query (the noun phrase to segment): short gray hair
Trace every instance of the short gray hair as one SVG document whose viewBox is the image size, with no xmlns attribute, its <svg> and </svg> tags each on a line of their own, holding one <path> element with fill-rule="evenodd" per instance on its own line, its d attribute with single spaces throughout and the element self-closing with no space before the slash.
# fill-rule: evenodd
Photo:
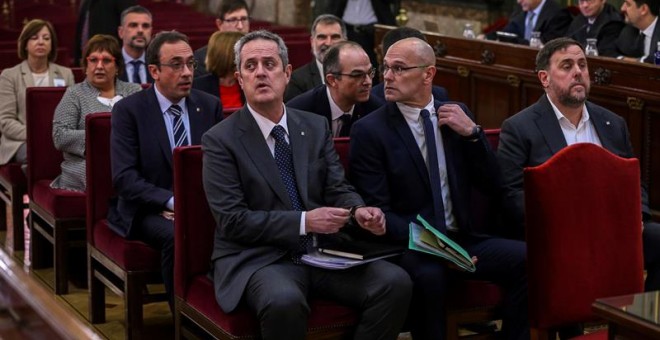
<svg viewBox="0 0 660 340">
<path fill-rule="evenodd" d="M 311 33 L 312 39 L 315 35 L 317 26 L 320 22 L 326 25 L 336 24 L 335 23 L 340 25 L 342 37 L 345 39 L 347 38 L 347 31 L 345 23 L 338 17 L 334 15 L 330 14 L 322 14 L 317 17 L 314 21 L 311 27 Z"/>
<path fill-rule="evenodd" d="M 264 30 L 259 30 L 248 33 L 244 36 L 235 44 L 234 49 L 234 62 L 236 66 L 236 69 L 240 72 L 241 61 L 240 57 L 240 53 L 245 44 L 251 41 L 256 40 L 263 40 L 272 41 L 276 43 L 278 47 L 278 53 L 285 69 L 289 62 L 287 47 L 284 42 L 280 36 L 274 33 Z"/>
</svg>

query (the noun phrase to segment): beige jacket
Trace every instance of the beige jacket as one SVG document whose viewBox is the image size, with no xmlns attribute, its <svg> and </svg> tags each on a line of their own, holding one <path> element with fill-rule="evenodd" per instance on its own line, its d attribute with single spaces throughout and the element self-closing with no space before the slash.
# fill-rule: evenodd
<svg viewBox="0 0 660 340">
<path fill-rule="evenodd" d="M 27 61 L 23 62 L 11 68 L 3 70 L 0 77 L 0 165 L 6 164 L 12 159 L 19 148 L 26 140 L 26 88 L 35 86 Z M 55 79 L 61 79 L 57 81 L 58 85 L 62 84 L 62 79 L 66 87 L 75 84 L 73 73 L 70 69 L 51 62 L 49 65 L 49 86 L 56 86 Z"/>
</svg>

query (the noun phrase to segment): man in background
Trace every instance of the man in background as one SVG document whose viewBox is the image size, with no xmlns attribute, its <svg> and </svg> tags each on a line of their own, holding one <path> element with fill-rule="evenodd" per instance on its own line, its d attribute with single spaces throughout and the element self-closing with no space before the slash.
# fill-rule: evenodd
<svg viewBox="0 0 660 340">
<path fill-rule="evenodd" d="M 152 83 L 153 79 L 147 69 L 146 58 L 146 49 L 151 39 L 153 25 L 152 24 L 152 16 L 149 10 L 139 5 L 137 6 L 132 6 L 123 11 L 121 15 L 121 25 L 118 29 L 119 36 L 122 41 L 122 54 L 124 59 L 125 71 L 120 73 L 119 80 L 141 84 L 146 83 Z"/>
<path fill-rule="evenodd" d="M 614 26 L 612 31 L 620 33 L 617 35 L 603 36 L 598 45 L 599 52 L 604 56 L 614 57 L 620 59 L 635 62 L 639 62 L 654 63 L 654 54 L 657 50 L 657 46 L 660 36 L 660 28 L 658 24 L 658 15 L 660 11 L 660 0 L 624 0 L 621 8 L 625 21 L 626 25 L 613 22 L 602 28 L 605 29 L 609 26 Z"/>
<path fill-rule="evenodd" d="M 75 43 L 73 47 L 74 53 L 74 65 L 79 66 L 81 61 L 83 48 L 86 44 L 88 39 L 97 34 L 106 34 L 114 36 L 118 39 L 117 27 L 119 27 L 121 14 L 125 9 L 131 6 L 137 5 L 137 0 L 82 0 L 76 30 L 76 36 Z"/>
<path fill-rule="evenodd" d="M 284 99 L 286 103 L 291 99 L 322 84 L 326 84 L 323 69 L 323 59 L 328 49 L 338 42 L 346 40 L 346 28 L 343 22 L 336 16 L 329 14 L 324 14 L 317 17 L 312 24 L 310 42 L 314 59 L 309 63 L 304 65 L 293 71 L 291 78 L 285 92 Z"/>
<path fill-rule="evenodd" d="M 598 38 L 600 34 L 607 36 L 617 35 L 619 31 L 603 31 L 601 34 L 601 28 L 611 21 L 622 22 L 622 17 L 618 10 L 607 2 L 607 0 L 579 0 L 578 5 L 581 13 L 575 17 L 569 26 L 565 36 L 574 39 L 584 46 L 586 46 L 586 39 Z"/>
<path fill-rule="evenodd" d="M 543 43 L 557 37 L 563 36 L 572 19 L 571 15 L 567 9 L 561 7 L 556 0 L 516 0 L 520 7 L 521 11 L 513 14 L 508 23 L 501 31 L 514 34 L 517 36 L 516 40 L 518 44 L 528 45 L 533 32 L 540 32 L 540 37 Z M 488 39 L 494 40 L 496 37 L 496 31 L 487 35 Z"/>
</svg>

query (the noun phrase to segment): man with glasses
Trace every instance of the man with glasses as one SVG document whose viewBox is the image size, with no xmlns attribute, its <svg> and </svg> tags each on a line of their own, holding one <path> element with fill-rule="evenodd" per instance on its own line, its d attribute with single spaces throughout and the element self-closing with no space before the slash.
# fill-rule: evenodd
<svg viewBox="0 0 660 340">
<path fill-rule="evenodd" d="M 565 36 L 573 39 L 579 42 L 582 46 L 586 46 L 586 39 L 596 39 L 600 36 L 616 36 L 619 30 L 601 31 L 601 28 L 608 23 L 613 21 L 618 22 L 622 22 L 622 17 L 618 10 L 607 2 L 607 0 L 577 0 L 580 10 L 580 14 L 574 18 L 569 27 Z M 618 26 L 608 26 L 610 27 L 617 27 Z"/>
<path fill-rule="evenodd" d="M 165 31 L 156 35 L 146 51 L 149 71 L 155 83 L 148 89 L 125 98 L 112 108 L 111 159 L 113 183 L 118 197 L 111 202 L 108 214 L 108 221 L 111 228 L 121 236 L 140 240 L 161 251 L 161 262 L 163 279 L 171 308 L 173 307 L 174 203 L 173 192 L 172 153 L 175 147 L 200 144 L 202 134 L 222 119 L 221 103 L 213 96 L 191 88 L 196 62 L 186 36 L 176 31 Z"/>
<path fill-rule="evenodd" d="M 354 42 L 345 41 L 339 43 L 328 50 L 323 62 L 323 66 L 326 84 L 321 85 L 294 98 L 288 102 L 286 106 L 315 113 L 327 118 L 332 130 L 334 137 L 348 137 L 352 123 L 383 105 L 384 101 L 370 96 L 372 80 L 375 75 L 375 70 L 372 66 L 368 56 L 361 46 Z"/>
<path fill-rule="evenodd" d="M 146 83 L 152 83 L 153 81 L 147 69 L 146 60 L 146 49 L 151 39 L 152 31 L 152 15 L 148 9 L 138 5 L 139 6 L 132 6 L 123 11 L 121 15 L 121 25 L 118 29 L 119 36 L 122 41 L 122 54 L 124 61 L 125 68 L 124 72 L 120 73 L 118 79 L 139 84 Z"/>
<path fill-rule="evenodd" d="M 248 4 L 243 0 L 224 0 L 219 10 L 215 23 L 218 31 L 225 32 L 236 31 L 246 33 L 250 31 L 250 16 Z M 195 69 L 194 76 L 196 78 L 209 73 L 206 68 L 205 61 L 208 48 L 208 44 L 194 51 L 194 56 L 198 63 L 198 67 Z"/>
<path fill-rule="evenodd" d="M 463 103 L 435 101 L 431 89 L 436 72 L 434 51 L 429 44 L 418 38 L 406 38 L 395 43 L 387 51 L 382 64 L 385 94 L 388 103 L 354 124 L 351 132 L 349 177 L 367 204 L 380 207 L 386 215 L 387 232 L 383 237 L 390 241 L 407 245 L 409 241 L 409 224 L 419 213 L 436 228 L 466 249 L 476 264 L 476 271 L 464 277 L 493 281 L 503 289 L 503 339 L 526 339 L 530 337 L 527 316 L 526 250 L 524 242 L 485 236 L 472 219 L 471 198 L 473 189 L 498 198 L 500 183 L 498 164 L 493 151 L 481 128 L 474 123 L 472 114 Z M 408 321 L 414 340 L 445 339 L 445 305 L 448 280 L 453 271 L 442 258 L 408 249 L 398 263 L 411 275 L 414 287 Z"/>
<path fill-rule="evenodd" d="M 325 79 L 323 71 L 323 59 L 329 48 L 338 42 L 346 40 L 346 28 L 342 20 L 335 16 L 330 14 L 324 14 L 317 17 L 312 24 L 310 41 L 314 58 L 311 62 L 300 67 L 293 71 L 289 84 L 287 86 L 284 97 L 285 103 L 297 96 L 322 84 L 325 84 Z"/>
</svg>

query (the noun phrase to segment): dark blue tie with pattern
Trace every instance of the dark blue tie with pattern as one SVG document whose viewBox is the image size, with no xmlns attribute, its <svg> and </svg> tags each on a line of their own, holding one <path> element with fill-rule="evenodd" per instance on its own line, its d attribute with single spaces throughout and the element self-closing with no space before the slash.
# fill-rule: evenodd
<svg viewBox="0 0 660 340">
<path fill-rule="evenodd" d="M 436 222 L 434 227 L 440 232 L 445 233 L 446 231 L 446 224 L 444 212 L 444 206 L 442 198 L 441 183 L 437 150 L 435 139 L 435 130 L 434 125 L 430 118 L 430 114 L 428 110 L 425 109 L 420 112 L 423 122 L 425 139 L 427 154 L 427 165 L 429 173 L 432 195 L 435 219 Z"/>
<path fill-rule="evenodd" d="M 140 60 L 134 60 L 130 62 L 133 66 L 133 77 L 132 82 L 134 83 L 141 84 L 142 82 L 140 76 L 140 68 L 142 64 L 142 61 Z"/>
<path fill-rule="evenodd" d="M 271 132 L 271 134 L 275 140 L 275 148 L 274 157 L 280 172 L 280 176 L 285 186 L 294 210 L 303 212 L 304 208 L 297 187 L 296 177 L 294 172 L 292 151 L 290 146 L 285 137 L 286 133 L 285 129 L 280 125 L 276 125 Z M 312 238 L 310 234 L 300 236 L 299 247 L 296 252 L 292 253 L 292 258 L 294 262 L 300 264 L 300 257 L 306 252 L 309 245 L 311 245 Z"/>
</svg>

